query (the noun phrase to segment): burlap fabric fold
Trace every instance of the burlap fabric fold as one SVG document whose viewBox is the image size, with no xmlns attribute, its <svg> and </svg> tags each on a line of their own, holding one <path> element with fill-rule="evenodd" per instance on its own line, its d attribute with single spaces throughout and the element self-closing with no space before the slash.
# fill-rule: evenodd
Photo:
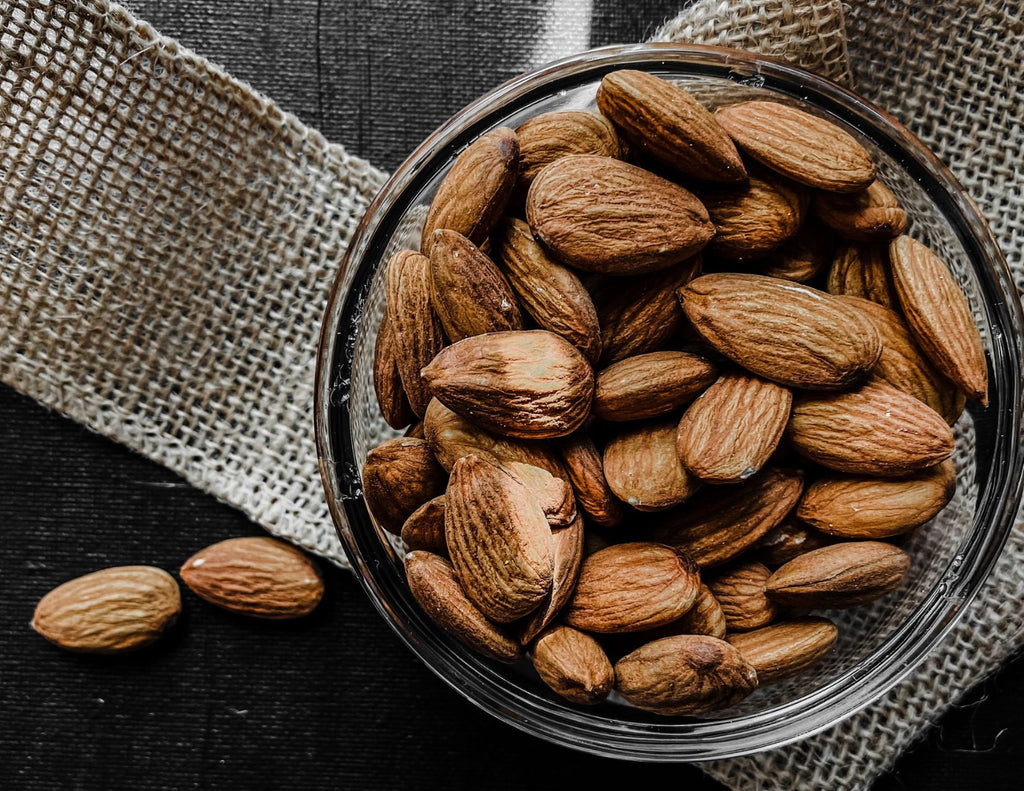
<svg viewBox="0 0 1024 791">
<path fill-rule="evenodd" d="M 101 2 L 0 1 L 0 381 L 177 471 L 193 484 L 237 507 L 270 531 L 343 563 L 320 490 L 310 425 L 315 336 L 326 293 L 351 232 L 383 177 L 374 167 L 326 141 L 268 100 L 117 7 Z M 952 167 L 990 219 L 1020 285 L 1024 283 L 1024 181 L 1020 173 L 1024 95 L 1017 66 L 1024 51 L 1023 2 L 941 2 L 930 6 L 887 2 L 703 1 L 687 8 L 658 32 L 656 39 L 726 44 L 782 56 L 850 85 L 906 122 Z M 954 698 L 997 666 L 1024 639 L 1024 536 L 1015 534 L 987 587 L 939 651 L 884 700 L 827 732 L 775 752 L 704 766 L 732 788 L 858 788 L 867 786 Z"/>
</svg>

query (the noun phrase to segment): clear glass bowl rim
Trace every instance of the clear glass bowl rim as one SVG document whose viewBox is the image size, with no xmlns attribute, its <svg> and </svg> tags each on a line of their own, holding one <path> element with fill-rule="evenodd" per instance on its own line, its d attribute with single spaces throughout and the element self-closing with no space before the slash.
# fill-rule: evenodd
<svg viewBox="0 0 1024 791">
<path fill-rule="evenodd" d="M 555 62 L 510 80 L 455 114 L 423 142 L 384 185 L 367 210 L 348 247 L 325 308 L 317 359 L 314 414 L 318 460 L 329 507 L 346 555 L 373 604 L 408 647 L 443 681 L 472 703 L 506 723 L 554 743 L 608 757 L 664 761 L 696 761 L 722 759 L 780 747 L 831 727 L 883 696 L 918 666 L 956 623 L 984 583 L 1012 529 L 1022 486 L 1022 447 L 1020 426 L 1022 309 L 1008 268 L 983 216 L 955 178 L 915 136 L 884 111 L 833 82 L 788 63 L 747 52 L 700 45 L 648 44 L 604 47 Z M 382 219 L 402 215 L 401 199 L 423 173 L 447 159 L 517 102 L 624 67 L 656 69 L 662 65 L 742 80 L 757 79 L 835 112 L 886 142 L 901 164 L 930 181 L 925 191 L 936 201 L 964 244 L 980 282 L 991 323 L 1003 331 L 992 334 L 991 384 L 997 447 L 972 528 L 942 579 L 905 622 L 859 665 L 810 694 L 765 711 L 726 720 L 635 722 L 599 717 L 511 686 L 493 667 L 449 639 L 418 610 L 368 516 L 360 496 L 359 463 L 352 455 L 349 428 L 349 397 L 338 397 L 350 381 L 354 340 L 371 274 L 367 252 L 390 233 Z"/>
</svg>

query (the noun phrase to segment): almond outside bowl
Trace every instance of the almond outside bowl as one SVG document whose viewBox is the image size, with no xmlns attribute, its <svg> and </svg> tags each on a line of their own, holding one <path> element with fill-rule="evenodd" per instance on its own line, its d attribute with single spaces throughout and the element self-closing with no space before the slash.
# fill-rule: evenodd
<svg viewBox="0 0 1024 791">
<path fill-rule="evenodd" d="M 911 133 L 883 111 L 837 85 L 791 65 L 732 50 L 694 46 L 644 45 L 594 50 L 516 78 L 461 110 L 428 138 L 395 173 L 374 200 L 355 233 L 331 293 L 322 326 L 317 368 L 315 426 L 321 472 L 331 512 L 348 558 L 373 604 L 415 655 L 455 691 L 502 721 L 552 742 L 601 755 L 639 760 L 696 761 L 727 758 L 778 747 L 826 729 L 885 695 L 929 654 L 970 604 L 985 581 L 1012 528 L 1021 493 L 1022 451 L 1020 428 L 1022 312 L 1010 274 L 984 219 L 949 171 Z M 501 126 L 516 127 L 530 116 L 556 109 L 593 109 L 596 89 L 604 73 L 625 68 L 646 70 L 679 83 L 710 105 L 764 97 L 796 105 L 838 123 L 859 138 L 873 154 L 881 175 L 913 217 L 910 233 L 931 246 L 949 263 L 967 295 L 984 340 L 990 373 L 990 404 L 986 409 L 972 403 L 955 428 L 958 490 L 950 505 L 904 545 L 913 558 L 909 578 L 901 589 L 868 607 L 825 613 L 840 626 L 840 639 L 826 661 L 796 679 L 761 689 L 736 706 L 706 718 L 670 719 L 635 710 L 614 697 L 586 710 L 564 703 L 541 683 L 527 661 L 509 667 L 478 657 L 435 626 L 415 603 L 404 581 L 400 548 L 375 527 L 360 495 L 360 470 L 367 451 L 393 434 L 380 417 L 372 384 L 373 347 L 383 308 L 383 269 L 393 250 L 418 247 L 420 228 L 434 190 L 459 152 L 482 132 Z"/>
</svg>

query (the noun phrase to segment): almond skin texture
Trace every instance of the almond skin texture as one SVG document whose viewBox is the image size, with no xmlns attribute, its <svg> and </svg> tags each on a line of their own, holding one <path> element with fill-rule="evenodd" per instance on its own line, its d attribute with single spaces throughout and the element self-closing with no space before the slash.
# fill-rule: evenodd
<svg viewBox="0 0 1024 791">
<path fill-rule="evenodd" d="M 406 519 L 421 505 L 444 491 L 445 481 L 444 471 L 438 466 L 426 442 L 415 438 L 398 438 L 389 440 L 369 452 L 365 461 L 362 474 L 363 494 L 368 508 L 380 527 L 395 535 L 399 534 Z"/>
<path fill-rule="evenodd" d="M 894 194 L 881 181 L 875 181 L 864 191 L 845 195 L 823 192 L 817 193 L 814 200 L 815 215 L 825 224 L 835 230 L 846 239 L 862 242 L 887 241 L 900 235 L 907 229 L 908 221 L 906 212 L 900 208 Z"/>
<path fill-rule="evenodd" d="M 621 275 L 635 274 L 668 268 L 691 257 L 708 244 L 715 230 L 702 203 L 688 191 L 645 170 L 611 158 L 579 155 L 565 157 L 545 167 L 532 183 L 527 198 L 526 215 L 534 236 L 563 263 L 587 271 Z"/>
<path fill-rule="evenodd" d="M 524 645 L 529 644 L 537 635 L 551 624 L 571 598 L 578 576 L 584 553 L 584 524 L 582 518 L 578 516 L 568 527 L 553 529 L 551 539 L 552 565 L 552 587 L 544 602 L 529 616 L 523 621 L 519 631 L 520 642 Z"/>
<path fill-rule="evenodd" d="M 787 433 L 793 448 L 806 457 L 834 470 L 862 475 L 893 477 L 909 475 L 940 463 L 951 455 L 954 449 L 954 438 L 945 420 L 921 401 L 885 383 L 870 382 L 856 390 L 837 394 L 799 396 L 795 401 Z"/>
<path fill-rule="evenodd" d="M 533 238 L 528 225 L 520 220 L 512 219 L 503 226 L 500 241 L 500 262 L 513 288 L 519 296 L 524 309 L 542 328 L 558 334 L 575 346 L 592 362 L 596 362 L 601 353 L 601 333 L 597 315 L 591 297 L 573 272 L 552 259 Z"/>
<path fill-rule="evenodd" d="M 685 470 L 676 453 L 676 423 L 670 420 L 630 429 L 611 440 L 605 448 L 603 466 L 609 487 L 618 498 L 640 511 L 660 511 L 682 503 L 696 491 L 700 483 Z"/>
<path fill-rule="evenodd" d="M 795 520 L 785 521 L 771 530 L 757 543 L 757 557 L 770 568 L 775 569 L 804 553 L 834 543 L 834 539 Z"/>
<path fill-rule="evenodd" d="M 507 280 L 495 264 L 465 237 L 455 231 L 437 230 L 430 255 L 431 300 L 449 339 L 454 342 L 470 336 L 491 332 L 523 329 L 523 319 L 519 305 Z"/>
<path fill-rule="evenodd" d="M 797 234 L 759 261 L 760 272 L 765 275 L 800 283 L 806 283 L 813 280 L 832 263 L 835 245 L 833 234 L 827 229 L 813 222 L 806 222 Z"/>
<path fill-rule="evenodd" d="M 587 432 L 581 431 L 559 441 L 558 446 L 569 480 L 573 488 L 578 506 L 592 523 L 599 527 L 614 527 L 621 522 L 623 515 L 623 508 L 609 487 L 604 473 L 602 457 Z"/>
<path fill-rule="evenodd" d="M 727 631 L 726 617 L 719 602 L 706 584 L 702 583 L 695 604 L 682 618 L 668 627 L 680 634 L 699 634 L 723 639 Z"/>
<path fill-rule="evenodd" d="M 566 527 L 576 520 L 576 505 L 571 486 L 565 479 L 553 476 L 548 470 L 532 465 L 514 461 L 512 462 L 500 462 L 499 466 L 527 488 L 540 505 L 551 527 Z"/>
<path fill-rule="evenodd" d="M 723 640 L 703 635 L 680 635 L 651 642 L 622 658 L 615 666 L 616 688 L 625 699 L 636 707 L 659 714 L 668 715 L 698 714 L 735 704 L 755 689 L 758 683 L 756 671 L 733 646 Z"/>
<path fill-rule="evenodd" d="M 847 539 L 882 539 L 904 533 L 929 521 L 947 505 L 956 490 L 956 474 L 952 460 L 948 460 L 916 476 L 897 479 L 884 479 L 844 476 L 832 476 L 819 479 L 807 488 L 796 511 L 799 518 L 825 533 Z"/>
<path fill-rule="evenodd" d="M 445 496 L 442 494 L 426 502 L 410 515 L 403 525 L 401 532 L 401 537 L 410 550 L 424 550 L 447 557 L 447 545 L 445 537 L 444 512 Z"/>
<path fill-rule="evenodd" d="M 760 275 L 723 273 L 700 276 L 679 290 L 679 299 L 687 316 L 701 335 L 720 352 L 756 375 L 787 386 L 811 389 L 840 389 L 848 387 L 862 379 L 873 369 L 881 354 L 881 340 L 873 324 L 857 310 L 834 297 L 806 286 Z"/>
<path fill-rule="evenodd" d="M 716 235 L 707 247 L 708 253 L 722 260 L 735 262 L 753 260 L 764 256 L 795 235 L 803 222 L 808 202 L 806 192 L 779 179 L 772 180 L 751 177 L 745 185 L 729 189 L 704 192 L 700 196 L 716 229 Z"/>
<path fill-rule="evenodd" d="M 576 154 L 588 154 L 616 158 L 620 155 L 619 141 L 614 127 L 606 118 L 590 112 L 570 110 L 545 113 L 534 117 L 523 123 L 516 131 L 520 148 L 520 182 L 529 185 L 543 167 L 565 156 Z"/>
<path fill-rule="evenodd" d="M 902 550 L 888 543 L 873 541 L 859 541 L 835 544 L 801 555 L 775 571 L 766 584 L 767 596 L 782 605 L 806 608 L 833 608 L 854 606 L 872 601 L 898 588 L 903 581 L 909 568 L 909 556 Z"/>
<path fill-rule="evenodd" d="M 831 294 L 864 298 L 890 309 L 897 309 L 897 299 L 890 269 L 888 250 L 885 246 L 873 245 L 846 245 L 837 251 L 829 273 L 827 288 Z"/>
<path fill-rule="evenodd" d="M 870 155 L 856 139 L 835 124 L 785 104 L 767 101 L 750 101 L 718 109 L 714 117 L 733 139 L 739 149 L 764 165 L 804 185 L 831 192 L 851 193 L 866 189 L 875 180 L 875 168 Z"/>
<path fill-rule="evenodd" d="M 743 484 L 726 488 L 707 487 L 690 502 L 660 516 L 653 531 L 652 537 L 691 555 L 701 568 L 709 568 L 727 562 L 758 542 L 761 537 L 781 522 L 799 499 L 802 489 L 802 477 L 797 473 L 774 469 L 768 469 Z"/>
<path fill-rule="evenodd" d="M 552 585 L 551 531 L 541 506 L 524 486 L 495 463 L 476 456 L 468 456 L 457 461 L 453 467 L 446 492 L 445 521 L 446 542 L 455 572 L 468 598 L 490 619 L 502 623 L 514 621 L 536 609 L 548 594 Z"/>
<path fill-rule="evenodd" d="M 638 355 L 618 361 L 597 374 L 593 410 L 595 416 L 607 421 L 626 421 L 657 417 L 667 414 L 688 403 L 714 381 L 717 371 L 705 357 L 684 352 L 664 351 Z"/>
<path fill-rule="evenodd" d="M 769 626 L 745 633 L 729 635 L 727 639 L 756 670 L 759 686 L 765 686 L 799 674 L 810 668 L 827 655 L 835 643 L 838 636 L 838 630 L 832 622 L 823 618 L 802 618 Z"/>
<path fill-rule="evenodd" d="M 416 419 L 406 396 L 397 364 L 394 344 L 386 311 L 381 322 L 375 344 L 373 375 L 375 394 L 383 418 L 392 428 L 401 429 L 411 424 Z"/>
<path fill-rule="evenodd" d="M 908 324 L 918 343 L 935 367 L 964 391 L 968 397 L 987 405 L 987 366 L 981 339 L 966 298 L 946 264 L 925 245 L 907 236 L 901 236 L 890 244 L 890 254 L 897 294 Z"/>
<path fill-rule="evenodd" d="M 630 144 L 687 177 L 703 181 L 720 182 L 739 182 L 745 179 L 746 171 L 734 144 L 709 111 L 688 92 L 672 83 L 645 72 L 632 70 L 620 70 L 604 76 L 597 93 L 597 104 L 602 114 L 613 122 Z"/>
<path fill-rule="evenodd" d="M 454 411 L 471 419 L 486 428 L 511 437 L 538 439 L 565 436 L 579 427 L 589 414 L 594 388 L 593 370 L 583 355 L 563 338 L 544 330 L 492 333 L 471 337 L 443 349 L 422 372 L 422 377 L 434 397 Z"/>
<path fill-rule="evenodd" d="M 177 583 L 166 571 L 150 566 L 125 566 L 104 569 L 71 580 L 50 591 L 37 603 L 31 627 L 49 641 L 66 650 L 83 653 L 111 654 L 134 650 L 153 643 L 175 622 L 181 610 L 180 592 Z"/>
<path fill-rule="evenodd" d="M 501 629 L 486 618 L 465 595 L 450 563 L 438 556 L 425 551 L 413 551 L 405 556 L 405 569 L 410 590 L 419 605 L 435 623 L 469 648 L 485 656 L 504 662 L 514 662 L 522 658 L 524 652 L 519 643 L 507 636 Z"/>
<path fill-rule="evenodd" d="M 718 574 L 708 585 L 720 605 L 730 632 L 739 631 L 747 631 L 765 626 L 776 619 L 778 612 L 777 606 L 765 596 L 765 586 L 772 572 L 760 562 L 752 561 L 733 566 Z"/>
<path fill-rule="evenodd" d="M 483 244 L 507 204 L 515 184 L 519 166 L 519 145 L 514 131 L 507 128 L 500 128 L 484 134 L 468 146 L 459 156 L 437 190 L 427 214 L 422 233 L 422 252 L 429 255 L 434 239 L 434 230 L 447 229 L 458 232 L 477 245 Z"/>
<path fill-rule="evenodd" d="M 693 605 L 699 592 L 700 582 L 696 566 L 690 558 L 664 545 L 640 542 L 613 545 L 584 558 L 574 593 L 564 614 L 564 623 L 584 631 L 603 634 L 642 631 L 671 623 L 686 613 Z"/>
<path fill-rule="evenodd" d="M 613 668 L 600 644 L 592 637 L 570 627 L 559 625 L 551 628 L 538 637 L 530 652 L 533 666 L 545 684 L 562 697 L 574 703 L 585 705 L 593 705 L 605 699 L 613 687 L 615 679 Z"/>
<path fill-rule="evenodd" d="M 289 544 L 269 537 L 244 537 L 218 542 L 196 553 L 183 564 L 179 573 L 186 585 L 201 598 L 219 607 L 248 616 L 277 620 L 298 618 L 308 614 L 316 608 L 324 594 L 323 580 L 315 565 L 305 554 Z"/>
<path fill-rule="evenodd" d="M 701 479 L 723 483 L 739 482 L 753 476 L 762 468 L 776 448 L 789 419 L 793 393 L 781 386 L 738 371 L 723 375 L 694 402 L 684 414 L 678 425 L 676 445 L 678 456 L 687 470 Z"/>
</svg>

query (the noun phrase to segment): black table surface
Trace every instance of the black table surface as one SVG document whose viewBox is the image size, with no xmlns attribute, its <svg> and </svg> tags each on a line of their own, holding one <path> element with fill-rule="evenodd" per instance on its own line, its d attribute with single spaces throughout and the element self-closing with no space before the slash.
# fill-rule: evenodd
<svg viewBox="0 0 1024 791">
<path fill-rule="evenodd" d="M 296 623 L 271 624 L 249 621 L 206 605 L 186 591 L 183 618 L 166 639 L 141 653 L 112 659 L 64 654 L 31 631 L 28 624 L 37 599 L 65 579 L 111 565 L 149 563 L 175 571 L 192 552 L 219 539 L 260 533 L 260 527 L 160 467 L 0 386 L 0 517 L 4 543 L 0 558 L 0 789 L 349 788 L 558 788 L 587 779 L 612 787 L 661 781 L 696 789 L 721 787 L 692 766 L 630 764 L 587 756 L 541 742 L 497 722 L 465 702 L 418 663 L 377 615 L 350 574 L 323 563 L 329 593 L 317 613 Z M 327 135 L 384 168 L 392 168 L 450 113 L 526 66 L 527 39 L 508 31 L 537 29 L 547 4 L 520 0 L 505 2 L 372 0 L 368 2 L 149 0 L 131 5 L 157 28 L 219 62 Z M 1017 659 L 958 703 L 874 788 L 879 789 L 1019 789 L 1017 755 L 1024 747 L 1024 661 Z M 674 0 L 595 0 L 590 45 L 641 40 L 677 9 Z"/>
</svg>

